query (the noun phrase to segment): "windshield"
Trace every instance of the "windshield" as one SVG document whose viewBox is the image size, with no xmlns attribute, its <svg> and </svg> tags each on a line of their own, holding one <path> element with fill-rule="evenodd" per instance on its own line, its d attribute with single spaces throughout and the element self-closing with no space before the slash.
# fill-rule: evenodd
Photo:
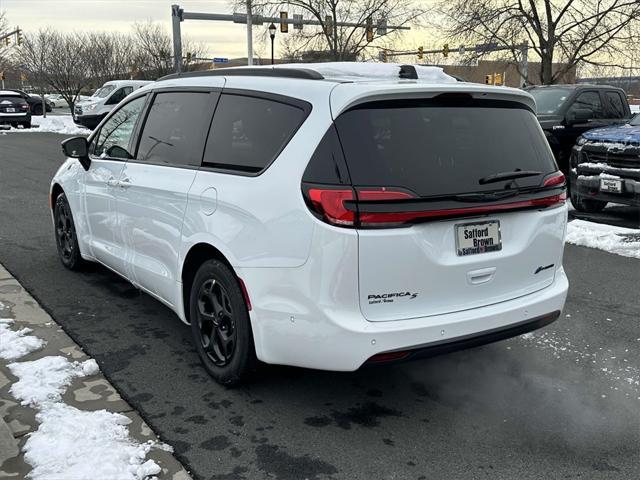
<svg viewBox="0 0 640 480">
<path fill-rule="evenodd" d="M 556 170 L 553 158 L 533 112 L 509 102 L 469 101 L 461 105 L 424 101 L 383 101 L 366 104 L 338 116 L 336 124 L 352 179 L 355 186 L 387 186 L 407 189 L 422 197 L 501 190 L 508 185 L 532 187 L 540 184 L 543 176 Z M 500 181 L 482 182 L 483 178 L 503 172 L 524 173 L 528 171 L 535 173 L 514 181 L 507 179 Z"/>
<path fill-rule="evenodd" d="M 97 90 L 93 95 L 93 97 L 104 98 L 110 94 L 115 88 L 115 86 L 113 85 L 107 85 Z"/>
<path fill-rule="evenodd" d="M 570 90 L 563 88 L 534 88 L 527 91 L 535 98 L 538 114 L 556 114 L 564 103 L 570 93 Z"/>
</svg>

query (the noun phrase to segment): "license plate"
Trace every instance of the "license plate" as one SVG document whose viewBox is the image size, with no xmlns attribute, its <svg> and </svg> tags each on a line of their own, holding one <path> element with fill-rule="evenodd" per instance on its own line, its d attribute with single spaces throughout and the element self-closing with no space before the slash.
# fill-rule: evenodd
<svg viewBox="0 0 640 480">
<path fill-rule="evenodd" d="M 15 108 L 7 108 L 5 109 L 7 113 L 14 113 L 16 112 Z"/>
<path fill-rule="evenodd" d="M 458 256 L 463 256 L 501 250 L 502 247 L 499 221 L 487 221 L 489 222 L 461 224 L 455 226 L 456 232 L 456 247 Z"/>
<path fill-rule="evenodd" d="M 622 193 L 622 181 L 617 179 L 600 179 L 600 190 L 604 192 L 618 193 Z"/>
</svg>

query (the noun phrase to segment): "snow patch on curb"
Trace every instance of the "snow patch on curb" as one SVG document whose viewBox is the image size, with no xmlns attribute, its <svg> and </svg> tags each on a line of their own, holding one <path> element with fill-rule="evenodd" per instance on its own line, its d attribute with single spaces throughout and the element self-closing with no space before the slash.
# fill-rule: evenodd
<svg viewBox="0 0 640 480">
<path fill-rule="evenodd" d="M 161 473 L 161 467 L 153 460 L 145 460 L 150 450 L 156 448 L 172 451 L 170 447 L 152 440 L 141 444 L 130 437 L 128 425 L 132 422 L 127 416 L 102 410 L 96 411 L 84 411 L 63 403 L 62 396 L 74 379 L 99 373 L 99 368 L 94 359 L 72 362 L 61 356 L 48 356 L 32 361 L 10 363 L 7 367 L 19 380 L 11 386 L 10 392 L 20 403 L 37 409 L 36 419 L 39 425 L 37 430 L 29 434 L 23 448 L 25 461 L 33 467 L 27 478 L 34 480 L 143 480 Z M 24 328 L 16 332 L 8 329 L 14 319 L 0 319 L 0 351 L 5 354 L 4 358 L 18 358 L 42 346 L 44 341 L 29 334 L 32 330 Z"/>
<path fill-rule="evenodd" d="M 0 318 L 0 358 L 8 360 L 14 360 L 34 351 L 41 349 L 47 343 L 35 336 L 27 335 L 33 331 L 27 327 L 16 331 L 8 328 L 15 320 L 7 318 Z"/>
<path fill-rule="evenodd" d="M 572 244 L 594 248 L 627 257 L 640 258 L 640 230 L 632 229 L 601 224 L 580 220 L 574 220 L 568 223 L 566 242 Z"/>
</svg>

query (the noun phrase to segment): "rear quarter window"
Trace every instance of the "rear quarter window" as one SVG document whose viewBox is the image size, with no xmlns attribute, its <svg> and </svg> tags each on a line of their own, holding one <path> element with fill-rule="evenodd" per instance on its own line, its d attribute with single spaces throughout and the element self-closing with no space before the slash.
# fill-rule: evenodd
<svg viewBox="0 0 640 480">
<path fill-rule="evenodd" d="M 250 173 L 259 173 L 269 166 L 284 148 L 308 115 L 304 108 L 291 104 L 266 98 L 223 93 L 218 103 L 206 145 L 203 166 L 232 171 Z"/>
<path fill-rule="evenodd" d="M 422 100 L 418 101 L 385 101 L 366 104 L 341 115 L 335 120 L 351 177 L 355 186 L 382 186 L 408 189 L 422 197 L 447 195 L 494 190 L 508 187 L 506 181 L 481 185 L 479 180 L 488 175 L 520 169 L 539 171 L 540 175 L 516 180 L 515 187 L 537 187 L 545 175 L 557 169 L 551 153 L 533 112 L 516 103 L 479 101 L 447 102 Z"/>
</svg>

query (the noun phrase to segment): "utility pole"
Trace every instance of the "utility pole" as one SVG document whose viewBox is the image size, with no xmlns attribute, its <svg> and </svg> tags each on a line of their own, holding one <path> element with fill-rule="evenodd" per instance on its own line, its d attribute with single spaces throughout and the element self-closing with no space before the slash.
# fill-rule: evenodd
<svg viewBox="0 0 640 480">
<path fill-rule="evenodd" d="M 525 41 L 521 46 L 521 62 L 520 69 L 522 83 L 521 81 L 521 87 L 524 88 L 528 83 L 528 47 L 529 49 L 528 41 Z"/>
<path fill-rule="evenodd" d="M 253 43 L 252 28 L 253 24 L 252 5 L 252 0 L 247 0 L 247 12 L 246 16 L 247 28 L 247 63 L 249 66 L 253 65 Z"/>
<path fill-rule="evenodd" d="M 182 70 L 182 56 L 181 33 L 181 28 L 180 24 L 183 19 L 183 10 L 179 6 L 175 4 L 171 6 L 172 23 L 173 43 L 174 65 L 176 73 L 180 73 Z"/>
</svg>

